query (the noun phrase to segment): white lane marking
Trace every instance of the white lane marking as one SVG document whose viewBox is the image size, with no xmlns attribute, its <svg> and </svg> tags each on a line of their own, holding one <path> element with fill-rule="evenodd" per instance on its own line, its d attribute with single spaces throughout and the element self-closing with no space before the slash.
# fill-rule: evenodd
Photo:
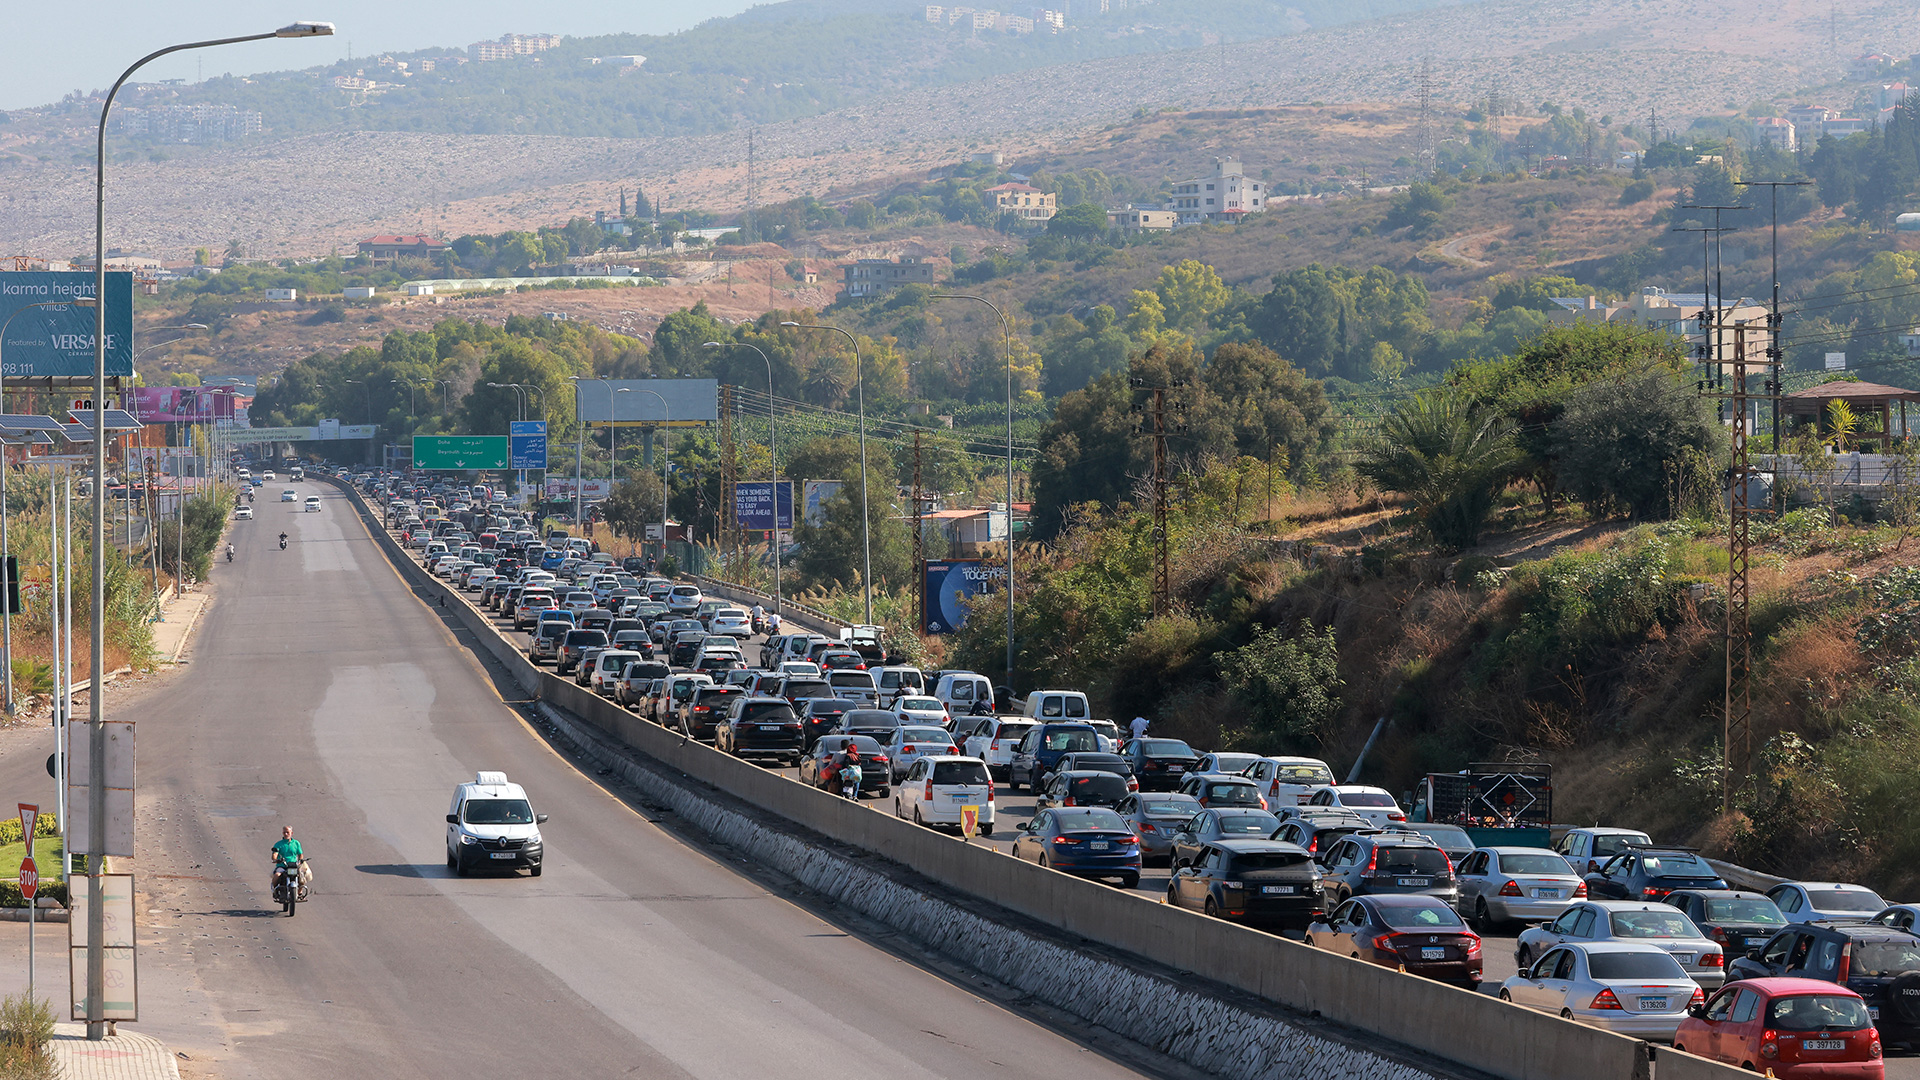
<svg viewBox="0 0 1920 1080">
<path fill-rule="evenodd" d="M 435 689 L 419 666 L 403 663 L 338 668 L 312 721 L 316 747 L 341 796 L 366 814 L 368 832 L 394 849 L 399 861 L 421 867 L 435 888 L 498 939 L 548 970 L 610 1019 L 694 1077 L 795 1076 L 795 1055 L 830 1046 L 835 1076 L 849 1080 L 933 1079 L 936 1074 L 808 1001 L 809 986 L 782 986 L 697 941 L 673 922 L 671 911 L 633 900 L 549 842 L 543 878 L 463 880 L 441 875 L 445 856 L 444 820 L 454 785 L 473 776 L 430 728 Z M 673 893 L 683 885 L 661 870 L 661 893 Z M 484 768 L 505 768 L 512 777 L 512 762 L 484 763 Z"/>
<path fill-rule="evenodd" d="M 351 503 L 342 498 L 329 501 L 323 498 L 321 512 L 317 514 L 302 512 L 297 515 L 297 527 L 292 538 L 301 551 L 303 568 L 308 573 L 338 571 L 358 574 L 360 568 L 341 526 L 339 515 L 353 513 Z"/>
</svg>

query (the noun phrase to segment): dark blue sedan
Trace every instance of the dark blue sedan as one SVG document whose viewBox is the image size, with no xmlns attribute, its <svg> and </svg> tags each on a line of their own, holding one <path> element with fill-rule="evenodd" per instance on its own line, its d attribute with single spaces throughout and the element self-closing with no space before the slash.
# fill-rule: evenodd
<svg viewBox="0 0 1920 1080">
<path fill-rule="evenodd" d="M 1063 872 L 1090 878 L 1119 879 L 1128 890 L 1137 886 L 1141 871 L 1141 855 L 1138 840 L 1115 810 L 1104 807 L 1057 807 L 1042 810 L 1021 827 L 1013 848 L 1015 857 Z"/>
</svg>

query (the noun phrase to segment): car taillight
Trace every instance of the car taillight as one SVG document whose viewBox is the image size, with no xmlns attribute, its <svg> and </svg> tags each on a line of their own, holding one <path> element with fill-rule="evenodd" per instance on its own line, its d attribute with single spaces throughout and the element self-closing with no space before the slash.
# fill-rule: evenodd
<svg viewBox="0 0 1920 1080">
<path fill-rule="evenodd" d="M 1589 1008 L 1595 1010 L 1621 1010 L 1621 1006 L 1611 988 L 1604 988 L 1590 1003 Z"/>
<path fill-rule="evenodd" d="M 1695 987 L 1692 993 L 1689 1004 L 1689 1009 L 1698 1006 L 1704 1005 L 1706 1000 L 1703 989 Z"/>
<path fill-rule="evenodd" d="M 1778 1057 L 1777 1032 L 1769 1029 L 1763 1031 L 1762 1040 L 1760 1047 L 1760 1054 L 1763 1058 L 1772 1059 Z"/>
<path fill-rule="evenodd" d="M 1371 876 L 1375 871 L 1377 865 L 1378 853 L 1378 847 L 1371 851 L 1368 864 L 1365 873 Z"/>
<path fill-rule="evenodd" d="M 1053 843 L 1057 845 L 1072 845 L 1079 842 L 1074 838 L 1063 836 L 1058 836 L 1053 839 Z"/>
<path fill-rule="evenodd" d="M 1160 762 L 1152 759 L 1145 759 L 1143 762 L 1143 771 L 1158 771 L 1163 767 Z"/>
<path fill-rule="evenodd" d="M 930 777 L 926 782 L 923 794 L 923 800 L 931 801 L 934 797 L 934 787 L 932 779 Z"/>
<path fill-rule="evenodd" d="M 1671 889 L 1652 887 L 1643 888 L 1643 899 L 1650 900 L 1660 900 L 1667 896 Z"/>
<path fill-rule="evenodd" d="M 1524 896 L 1516 881 L 1509 881 L 1502 886 L 1497 895 L 1504 897 L 1519 897 Z"/>
<path fill-rule="evenodd" d="M 1845 986 L 1850 974 L 1851 944 L 1843 948 L 1841 957 L 1838 963 L 1834 980 L 1836 984 Z"/>
<path fill-rule="evenodd" d="M 987 786 L 987 793 L 986 800 L 989 804 L 993 802 L 995 793 L 993 784 L 989 775 Z"/>
<path fill-rule="evenodd" d="M 1157 828 L 1150 822 L 1140 822 L 1140 832 L 1158 832 Z"/>
<path fill-rule="evenodd" d="M 1076 805 L 1074 798 L 1069 794 L 1065 799 L 1062 805 L 1067 807 L 1071 807 Z"/>
<path fill-rule="evenodd" d="M 1404 814 L 1399 812 L 1389 812 L 1387 816 L 1390 821 L 1405 822 L 1406 818 Z"/>
<path fill-rule="evenodd" d="M 1707 936 L 1713 940 L 1724 945 L 1729 942 L 1729 938 L 1723 927 L 1711 926 L 1705 928 Z"/>
<path fill-rule="evenodd" d="M 1376 936 L 1373 942 L 1373 948 L 1378 951 L 1394 951 L 1396 934 L 1389 933 Z"/>
<path fill-rule="evenodd" d="M 1306 850 L 1310 853 L 1317 852 L 1318 844 L 1317 834 L 1311 841 Z"/>
<path fill-rule="evenodd" d="M 1700 966 L 1705 967 L 1724 967 L 1725 961 L 1724 953 L 1718 952 L 1703 954 L 1700 959 Z"/>
<path fill-rule="evenodd" d="M 1138 780 L 1130 776 L 1127 781 L 1127 790 L 1130 792 L 1137 792 L 1139 788 Z"/>
<path fill-rule="evenodd" d="M 1869 1060 L 1880 1060 L 1882 1057 L 1882 1048 L 1876 1032 L 1871 1035 L 1868 1052 L 1868 1056 Z"/>
<path fill-rule="evenodd" d="M 915 750 L 914 744 L 905 744 L 902 749 L 903 753 L 912 754 Z"/>
<path fill-rule="evenodd" d="M 1588 890 L 1585 882 L 1579 882 L 1575 887 L 1571 895 L 1574 899 L 1585 898 L 1588 894 Z"/>
<path fill-rule="evenodd" d="M 1257 794 L 1261 808 L 1264 812 L 1270 808 L 1265 797 Z"/>
<path fill-rule="evenodd" d="M 1470 935 L 1468 939 L 1467 952 L 1468 957 L 1471 958 L 1480 954 L 1482 947 L 1482 940 L 1476 935 Z"/>
</svg>

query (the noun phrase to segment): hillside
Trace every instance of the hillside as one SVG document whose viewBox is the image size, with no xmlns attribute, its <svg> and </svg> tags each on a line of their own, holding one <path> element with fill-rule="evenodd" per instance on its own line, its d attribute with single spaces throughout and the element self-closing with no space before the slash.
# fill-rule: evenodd
<svg viewBox="0 0 1920 1080">
<path fill-rule="evenodd" d="M 1434 89 L 1447 121 L 1491 93 L 1511 102 L 1575 104 L 1621 123 L 1655 109 L 1664 119 L 1705 115 L 1832 79 L 1840 66 L 1827 55 L 1827 13 L 1802 0 L 1778 6 L 1743 0 L 1716 11 L 1711 27 L 1678 9 L 1643 10 L 1632 0 L 1531 3 L 1497 0 L 1303 32 L 1284 38 L 1059 64 L 941 86 L 875 91 L 857 106 L 760 124 L 755 135 L 766 201 L 865 185 L 879 178 L 943 167 L 980 148 L 1031 158 L 1143 111 L 1263 108 L 1302 102 L 1412 101 L 1420 56 L 1432 56 Z M 129 158 L 111 176 L 110 244 L 175 256 L 238 238 L 262 255 L 319 254 L 342 248 L 370 232 L 421 229 L 451 233 L 532 227 L 615 205 L 620 184 L 637 184 L 675 205 L 735 214 L 744 198 L 745 133 L 733 132 L 623 139 L 524 135 L 444 135 L 388 131 L 300 136 L 158 161 Z M 9 194 L 0 195 L 0 241 L 12 252 L 61 255 L 84 245 L 91 176 L 64 142 L 45 145 L 19 121 L 0 134 Z M 1890 16 L 1890 4 L 1856 10 L 1850 25 L 1854 39 L 1895 54 L 1920 47 L 1920 30 Z"/>
</svg>

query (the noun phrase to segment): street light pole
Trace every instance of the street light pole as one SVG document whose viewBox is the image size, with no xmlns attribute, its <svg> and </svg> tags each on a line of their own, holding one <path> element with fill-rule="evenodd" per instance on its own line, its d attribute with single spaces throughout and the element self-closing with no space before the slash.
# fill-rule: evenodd
<svg viewBox="0 0 1920 1080">
<path fill-rule="evenodd" d="M 662 511 L 659 561 L 656 565 L 656 573 L 664 565 L 667 555 L 668 499 L 669 490 L 668 481 L 670 470 L 670 440 L 662 438 Z M 650 394 L 661 402 L 663 413 L 663 423 L 669 431 L 671 426 L 670 407 L 664 396 L 651 389 L 623 387 L 618 392 L 638 392 Z"/>
<path fill-rule="evenodd" d="M 1005 340 L 1006 420 L 1007 455 L 1006 466 L 1006 620 L 1006 674 L 1008 690 L 1012 692 L 1014 685 L 1014 513 L 1013 509 L 1014 487 L 1014 437 L 1013 386 L 1011 360 L 1011 323 L 1003 311 L 994 303 L 981 296 L 970 294 L 931 294 L 931 299 L 971 299 L 986 305 L 1001 319 Z M 923 573 L 919 567 L 915 573 Z"/>
<path fill-rule="evenodd" d="M 857 341 L 850 333 L 836 326 L 807 324 L 783 320 L 780 325 L 784 327 L 831 330 L 847 338 L 853 348 L 856 364 L 856 381 L 858 408 L 863 553 L 864 557 L 863 578 L 864 623 L 872 625 L 872 579 L 865 415 L 864 410 L 864 388 L 863 371 Z"/>
<path fill-rule="evenodd" d="M 746 342 L 725 342 L 711 341 L 703 344 L 703 348 L 742 347 L 751 349 L 760 355 L 766 365 L 768 380 L 769 411 L 770 493 L 772 504 L 772 529 L 770 533 L 773 558 L 774 582 L 773 597 L 775 601 L 774 614 L 780 616 L 782 608 L 782 577 L 778 491 L 777 440 L 773 375 L 770 358 L 758 347 Z"/>
<path fill-rule="evenodd" d="M 179 44 L 160 49 L 136 61 L 115 82 L 104 100 L 97 132 L 96 155 L 95 317 L 93 387 L 93 453 L 92 528 L 95 539 L 91 555 L 90 686 L 104 686 L 106 545 L 97 540 L 105 535 L 106 393 L 106 311 L 104 300 L 106 277 L 104 232 L 105 136 L 110 110 L 119 89 L 139 68 L 156 59 L 175 52 L 273 38 L 301 38 L 332 35 L 332 23 L 298 22 L 271 32 Z M 105 1038 L 104 905 L 101 901 L 102 854 L 106 846 L 106 737 L 102 692 L 89 692 L 89 834 L 86 840 L 89 895 L 87 937 L 86 1013 L 88 1041 Z"/>
</svg>

